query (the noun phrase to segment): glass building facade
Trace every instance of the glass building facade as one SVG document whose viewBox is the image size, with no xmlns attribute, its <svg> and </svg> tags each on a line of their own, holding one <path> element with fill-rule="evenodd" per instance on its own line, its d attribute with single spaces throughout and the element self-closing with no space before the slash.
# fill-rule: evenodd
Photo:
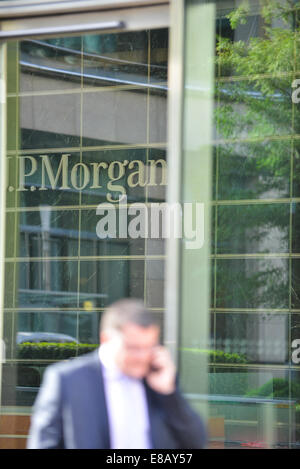
<svg viewBox="0 0 300 469">
<path fill-rule="evenodd" d="M 99 343 L 98 330 L 101 313 L 110 302 L 123 297 L 139 297 L 159 316 L 162 326 L 162 342 L 169 346 L 178 367 L 182 388 L 192 405 L 205 417 L 210 431 L 209 448 L 298 447 L 300 443 L 300 345 L 299 194 L 298 107 L 300 103 L 300 4 L 291 1 L 177 0 L 162 6 L 149 0 L 126 11 L 126 0 L 112 9 L 97 10 L 98 30 L 87 32 L 96 8 L 93 2 L 73 2 L 57 33 L 50 30 L 61 12 L 55 10 L 36 25 L 33 19 L 43 15 L 43 2 L 37 2 L 30 20 L 25 1 L 1 2 L 4 42 L 1 51 L 1 135 L 2 207 L 4 211 L 0 225 L 2 242 L 1 331 L 1 363 L 0 448 L 25 448 L 32 407 L 47 365 L 92 351 Z M 151 220 L 143 226 L 143 209 L 177 203 L 203 207 L 203 243 L 191 250 L 187 233 L 177 238 L 160 231 L 151 236 Z M 81 32 L 66 35 L 68 26 L 80 23 L 78 13 L 87 25 Z M 16 22 L 11 26 L 8 12 L 15 12 Z M 145 8 L 149 8 L 149 18 L 145 24 Z M 127 234 L 121 228 L 125 215 Z M 104 23 L 112 18 L 117 26 Z"/>
</svg>

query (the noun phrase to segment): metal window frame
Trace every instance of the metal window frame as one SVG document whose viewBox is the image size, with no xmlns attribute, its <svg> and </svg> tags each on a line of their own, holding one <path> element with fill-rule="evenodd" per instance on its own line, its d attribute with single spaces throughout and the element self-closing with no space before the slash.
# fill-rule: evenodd
<svg viewBox="0 0 300 469">
<path fill-rule="evenodd" d="M 6 198 L 6 120 L 6 72 L 7 50 L 6 43 L 0 45 L 0 309 L 0 386 L 0 405 L 1 403 L 2 375 L 2 365 L 5 361 L 5 344 L 3 340 L 3 328 L 4 316 L 3 312 L 4 304 L 4 289 L 5 267 L 5 244 Z"/>
<path fill-rule="evenodd" d="M 107 32 L 125 30 L 129 31 L 158 28 L 169 27 L 169 6 L 168 1 L 146 0 L 133 1 L 123 0 L 113 2 L 109 0 L 100 3 L 93 0 L 88 0 L 84 2 L 80 1 L 46 2 L 35 4 L 27 4 L 18 9 L 19 0 L 9 7 L 2 8 L 4 2 L 0 2 L 0 41 L 28 38 L 37 36 L 42 37 L 53 35 L 67 35 L 86 32 L 103 31 Z M 61 10 L 60 4 L 67 5 Z"/>
<path fill-rule="evenodd" d="M 19 18 L 23 18 L 27 16 L 45 16 L 81 12 L 93 11 L 116 10 L 120 9 L 156 5 L 168 4 L 170 0 L 101 0 L 101 2 L 98 0 L 20 0 L 16 1 L 4 1 L 0 3 L 0 19 Z"/>
<path fill-rule="evenodd" d="M 168 172 L 167 201 L 171 204 L 176 204 L 181 202 L 182 139 L 183 129 L 183 100 L 184 78 L 184 47 L 185 25 L 185 0 L 173 0 L 170 9 L 169 55 L 168 104 L 168 157 Z M 171 353 L 173 360 L 178 368 L 179 355 L 178 351 L 179 335 L 179 314 L 181 293 L 180 282 L 180 262 L 181 258 L 180 251 L 180 239 L 171 236 L 167 241 L 166 246 L 165 287 L 165 305 L 166 309 L 165 318 L 165 328 L 164 333 L 165 343 L 168 347 Z M 181 223 L 178 219 L 173 222 Z"/>
</svg>

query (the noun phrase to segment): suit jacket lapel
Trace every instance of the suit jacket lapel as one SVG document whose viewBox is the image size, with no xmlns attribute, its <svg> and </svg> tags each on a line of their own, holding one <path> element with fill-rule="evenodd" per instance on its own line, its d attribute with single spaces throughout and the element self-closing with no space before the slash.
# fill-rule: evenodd
<svg viewBox="0 0 300 469">
<path fill-rule="evenodd" d="M 167 417 L 165 413 L 163 405 L 160 399 L 160 395 L 148 386 L 146 381 L 144 380 L 148 405 L 152 441 L 154 449 L 173 449 L 177 448 L 177 443 L 171 430 L 168 424 Z"/>
<path fill-rule="evenodd" d="M 157 449 L 168 448 L 170 443 L 170 437 L 168 429 L 165 422 L 164 416 L 164 412 L 162 408 L 159 404 L 156 394 L 147 384 L 145 380 L 144 381 L 148 406 L 150 426 L 151 438 L 153 446 L 153 449 Z"/>
</svg>

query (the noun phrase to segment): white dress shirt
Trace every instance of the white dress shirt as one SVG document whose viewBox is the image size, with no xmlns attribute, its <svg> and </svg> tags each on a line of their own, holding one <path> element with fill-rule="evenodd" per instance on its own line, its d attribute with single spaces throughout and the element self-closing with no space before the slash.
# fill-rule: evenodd
<svg viewBox="0 0 300 469">
<path fill-rule="evenodd" d="M 111 449 L 151 449 L 151 444 L 149 416 L 145 389 L 141 380 L 135 379 L 127 376 L 118 369 L 112 358 L 111 351 L 109 344 L 102 344 L 99 349 L 99 355 L 103 370 L 104 387 L 106 399 L 110 433 Z"/>
</svg>

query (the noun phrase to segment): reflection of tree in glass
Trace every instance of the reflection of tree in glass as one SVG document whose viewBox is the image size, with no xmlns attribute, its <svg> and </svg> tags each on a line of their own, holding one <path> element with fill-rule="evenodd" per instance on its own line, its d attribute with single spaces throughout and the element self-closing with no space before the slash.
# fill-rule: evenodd
<svg viewBox="0 0 300 469">
<path fill-rule="evenodd" d="M 261 37 L 252 37 L 247 41 L 233 42 L 229 39 L 218 36 L 216 63 L 220 78 L 216 83 L 218 105 L 216 111 L 216 124 L 218 136 L 221 140 L 221 151 L 226 154 L 226 160 L 229 155 L 244 159 L 244 179 L 249 176 L 255 184 L 253 188 L 249 183 L 245 196 L 259 198 L 271 190 L 288 193 L 289 182 L 290 136 L 300 132 L 300 123 L 292 104 L 292 83 L 297 65 L 297 45 L 300 46 L 300 26 L 295 27 L 298 10 L 293 10 L 288 14 L 278 6 L 279 2 L 266 2 L 274 8 L 272 18 L 268 8 L 262 8 L 261 13 L 264 24 Z M 239 22 L 247 21 L 245 10 L 241 7 L 230 14 L 231 25 L 234 29 Z M 279 17 L 283 27 L 272 28 L 270 23 Z M 300 154 L 296 143 L 295 147 L 296 157 Z M 222 143 L 226 139 L 226 145 Z"/>
<path fill-rule="evenodd" d="M 264 199 L 273 203 L 278 199 L 296 196 L 300 193 L 297 182 L 300 169 L 300 140 L 294 137 L 300 134 L 300 120 L 292 100 L 292 83 L 300 69 L 300 2 L 267 0 L 261 2 L 259 28 L 259 36 L 235 42 L 221 35 L 217 35 L 216 54 L 216 100 L 215 119 L 217 144 L 215 150 L 217 167 L 216 195 L 219 200 L 250 200 L 247 216 L 241 216 L 233 206 L 231 213 L 218 210 L 218 243 L 217 248 L 219 253 L 277 253 L 288 252 L 291 247 L 289 242 L 290 230 L 289 215 L 284 204 L 270 208 L 270 204 L 251 205 L 251 201 Z M 288 287 L 286 266 L 272 262 L 256 272 L 248 268 L 245 260 L 241 260 L 237 268 L 230 272 L 231 286 L 236 277 L 236 289 L 230 286 L 224 277 L 227 273 L 218 265 L 220 279 L 219 304 L 234 307 L 268 307 L 273 308 L 288 307 L 287 292 Z M 250 19 L 250 10 L 242 5 L 227 16 L 234 31 Z M 300 247 L 297 241 L 300 230 L 298 217 L 293 217 L 293 250 L 299 253 Z M 292 213 L 296 213 L 298 208 L 292 207 Z M 294 268 L 292 274 L 299 276 Z"/>
</svg>

